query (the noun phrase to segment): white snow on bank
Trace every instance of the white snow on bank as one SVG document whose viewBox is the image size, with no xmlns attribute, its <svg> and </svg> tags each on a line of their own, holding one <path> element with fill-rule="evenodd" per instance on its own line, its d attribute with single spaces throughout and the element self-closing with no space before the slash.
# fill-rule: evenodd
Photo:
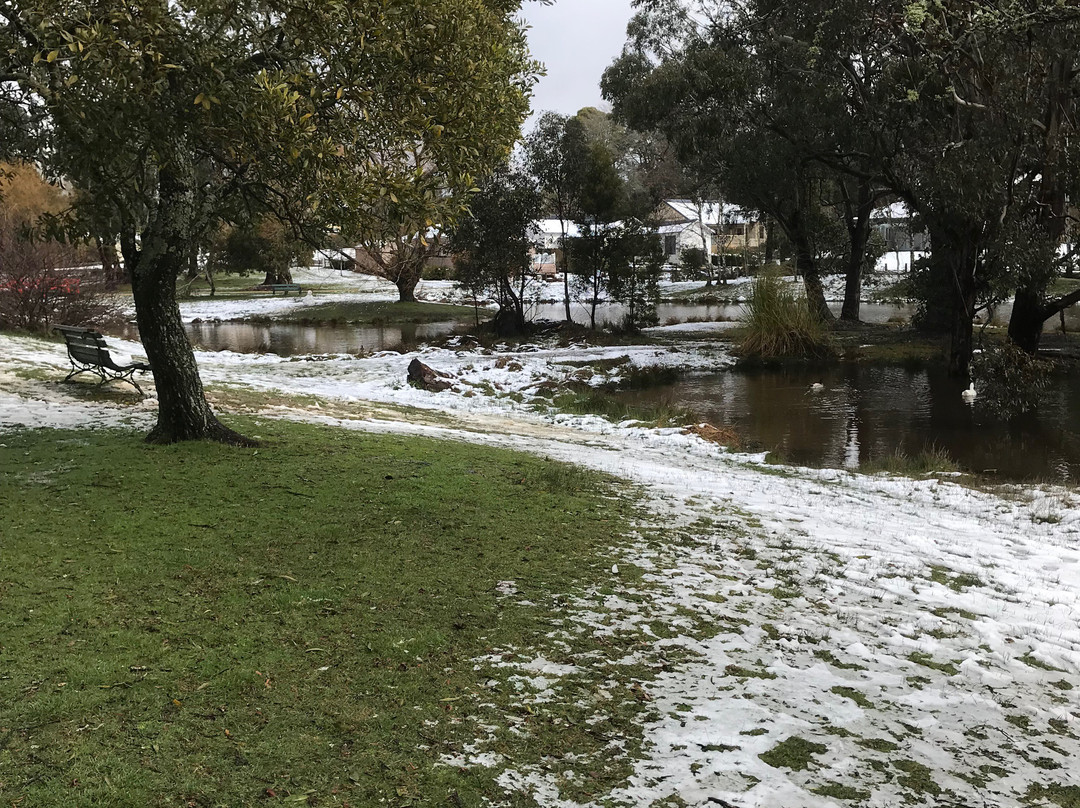
<svg viewBox="0 0 1080 808">
<path fill-rule="evenodd" d="M 713 322 L 690 322 L 644 328 L 644 332 L 656 334 L 669 334 L 703 332 L 716 332 L 729 330 L 742 324 L 737 321 L 717 321 Z"/>
<path fill-rule="evenodd" d="M 989 494 L 937 479 L 915 480 L 763 465 L 760 457 L 729 453 L 690 434 L 528 410 L 539 388 L 615 379 L 626 366 L 664 364 L 695 370 L 716 369 L 728 361 L 723 349 L 703 339 L 674 346 L 523 346 L 484 351 L 464 339 L 451 347 L 357 358 L 198 353 L 207 384 L 319 397 L 337 418 L 298 408 L 276 410 L 281 415 L 366 430 L 425 435 L 515 448 L 613 473 L 644 486 L 656 524 L 679 533 L 678 541 L 644 541 L 619 552 L 609 585 L 553 614 L 552 643 L 638 632 L 643 639 L 627 656 L 612 660 L 591 657 L 556 663 L 540 648 L 512 663 L 476 660 L 509 680 L 528 704 L 575 703 L 598 665 L 613 671 L 597 693 L 589 722 L 599 734 L 610 733 L 608 712 L 633 680 L 653 711 L 643 727 L 645 754 L 624 784 L 593 802 L 576 804 L 564 795 L 565 771 L 582 763 L 567 756 L 536 767 L 505 760 L 485 733 L 452 760 L 453 765 L 499 767 L 506 792 L 524 791 L 543 806 L 601 805 L 646 806 L 674 797 L 691 806 L 973 805 L 1011 807 L 1051 786 L 1080 788 L 1080 707 L 1080 501 L 1073 490 L 1020 486 Z M 130 388 L 111 384 L 107 400 L 81 398 L 88 385 L 61 385 L 68 364 L 62 343 L 0 336 L 0 432 L 17 427 L 149 426 L 153 414 Z M 367 401 L 418 407 L 441 416 L 410 421 L 341 419 L 352 405 Z M 403 382 L 412 357 L 452 374 L 455 389 L 438 394 L 415 390 Z M 768 754 L 792 737 L 811 744 L 804 769 L 787 768 Z M 529 608 L 524 581 L 505 591 L 506 607 Z M 640 683 L 618 673 L 634 664 L 652 669 L 655 676 Z M 637 567 L 644 571 L 645 585 L 630 584 L 619 572 Z M 139 345 L 110 339 L 118 350 L 139 354 Z M 498 720 L 522 733 L 529 728 L 504 715 Z M 691 653 L 690 662 L 668 663 L 678 651 Z"/>
</svg>

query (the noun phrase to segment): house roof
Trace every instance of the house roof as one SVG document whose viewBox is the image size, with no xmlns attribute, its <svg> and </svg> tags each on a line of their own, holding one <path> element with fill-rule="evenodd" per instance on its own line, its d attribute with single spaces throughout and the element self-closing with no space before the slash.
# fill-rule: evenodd
<svg viewBox="0 0 1080 808">
<path fill-rule="evenodd" d="M 894 202 L 894 203 L 875 209 L 870 217 L 874 220 L 880 220 L 903 221 L 910 218 L 910 214 L 906 205 L 902 202 Z"/>
<path fill-rule="evenodd" d="M 729 224 L 744 224 L 752 220 L 745 210 L 737 206 L 716 201 L 706 201 L 701 204 L 701 218 L 706 225 Z M 698 203 L 688 199 L 667 199 L 662 202 L 688 221 L 699 221 Z"/>
<path fill-rule="evenodd" d="M 562 227 L 559 219 L 540 219 L 532 223 L 532 229 L 537 236 L 562 237 Z M 577 225 L 572 222 L 565 221 L 566 237 L 578 237 L 580 234 Z"/>
</svg>

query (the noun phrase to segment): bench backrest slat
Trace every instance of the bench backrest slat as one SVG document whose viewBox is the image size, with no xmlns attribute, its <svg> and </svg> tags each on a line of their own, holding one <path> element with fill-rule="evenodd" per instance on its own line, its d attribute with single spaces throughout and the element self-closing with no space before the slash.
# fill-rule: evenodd
<svg viewBox="0 0 1080 808">
<path fill-rule="evenodd" d="M 102 365 L 107 365 L 111 363 L 111 359 L 107 350 L 99 348 L 91 348 L 84 346 L 68 346 L 70 356 L 77 361 L 89 364 Z"/>
<path fill-rule="evenodd" d="M 82 363 L 109 367 L 114 364 L 109 353 L 109 349 L 102 334 L 86 328 L 67 326 L 56 326 L 56 330 L 64 336 L 69 354 L 74 360 Z"/>
</svg>

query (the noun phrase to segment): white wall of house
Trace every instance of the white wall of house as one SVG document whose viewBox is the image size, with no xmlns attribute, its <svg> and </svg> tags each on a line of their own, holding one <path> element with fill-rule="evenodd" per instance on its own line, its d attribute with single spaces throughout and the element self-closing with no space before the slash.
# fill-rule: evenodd
<svg viewBox="0 0 1080 808">
<path fill-rule="evenodd" d="M 691 222 L 683 225 L 669 225 L 661 226 L 658 230 L 658 235 L 661 240 L 665 255 L 665 263 L 679 265 L 679 256 L 683 249 L 694 248 L 700 249 L 704 248 L 707 254 L 713 254 L 713 239 L 711 231 L 697 222 Z"/>
</svg>

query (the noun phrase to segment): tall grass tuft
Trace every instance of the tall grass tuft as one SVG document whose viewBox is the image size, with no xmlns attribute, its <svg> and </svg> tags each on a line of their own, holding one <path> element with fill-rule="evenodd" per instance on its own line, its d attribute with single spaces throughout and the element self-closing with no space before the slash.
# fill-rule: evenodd
<svg viewBox="0 0 1080 808">
<path fill-rule="evenodd" d="M 778 275 L 767 273 L 759 276 L 754 280 L 750 299 L 745 305 L 743 321 L 746 325 L 746 333 L 740 345 L 740 353 L 744 356 L 767 358 L 827 358 L 836 355 L 835 342 L 827 327 L 810 308 L 804 296 L 792 294 Z"/>
<path fill-rule="evenodd" d="M 901 446 L 889 454 L 872 459 L 860 466 L 859 471 L 866 474 L 873 474 L 883 472 L 905 476 L 917 476 L 936 473 L 950 473 L 960 471 L 960 467 L 952 458 L 946 449 L 935 444 L 929 444 L 914 454 L 908 454 Z"/>
</svg>

